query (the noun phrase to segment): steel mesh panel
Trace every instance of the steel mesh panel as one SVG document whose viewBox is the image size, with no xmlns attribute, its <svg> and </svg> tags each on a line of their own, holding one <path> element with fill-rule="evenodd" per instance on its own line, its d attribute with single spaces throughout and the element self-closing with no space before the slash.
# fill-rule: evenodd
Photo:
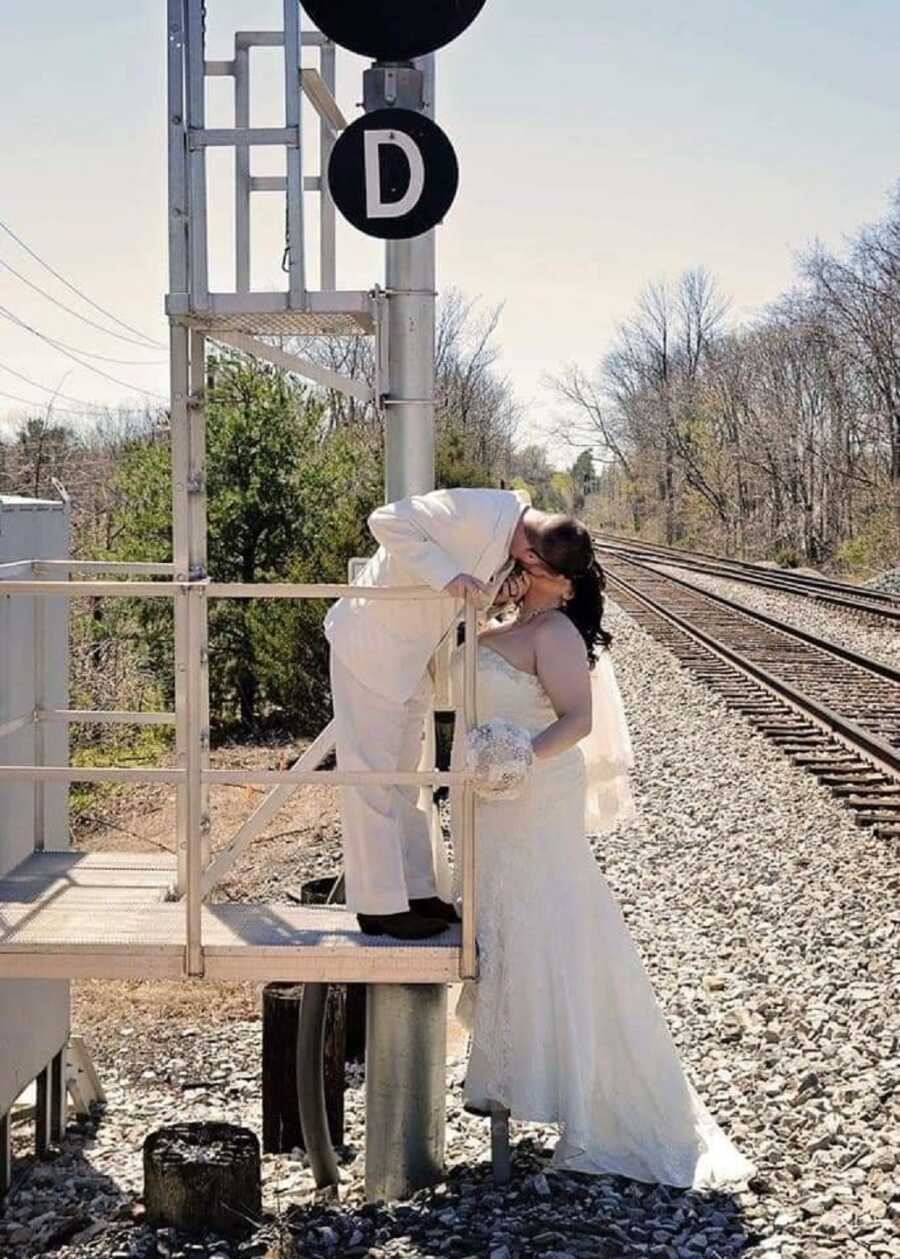
<svg viewBox="0 0 900 1259">
<path fill-rule="evenodd" d="M 183 316 L 179 321 L 191 327 L 213 334 L 217 331 L 245 333 L 249 335 L 352 335 L 369 334 L 374 331 L 373 320 L 367 314 L 344 312 L 275 311 L 263 312 L 222 314 L 216 313 Z"/>
</svg>

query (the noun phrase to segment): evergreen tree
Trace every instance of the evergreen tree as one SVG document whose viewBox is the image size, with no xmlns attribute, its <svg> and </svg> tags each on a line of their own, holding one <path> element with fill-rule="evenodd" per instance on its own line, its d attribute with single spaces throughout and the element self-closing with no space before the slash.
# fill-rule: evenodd
<svg viewBox="0 0 900 1259">
<path fill-rule="evenodd" d="M 571 472 L 573 511 L 576 516 L 583 510 L 586 498 L 592 492 L 596 477 L 591 450 L 585 450 L 580 453 L 573 466 Z"/>
<path fill-rule="evenodd" d="M 371 551 L 365 518 L 381 498 L 381 457 L 364 435 L 347 430 L 327 432 L 322 401 L 272 368 L 247 359 L 228 358 L 212 361 L 207 403 L 208 565 L 211 579 L 226 582 L 345 582 L 348 557 Z M 273 723 L 302 734 L 316 732 L 328 714 L 327 649 L 320 626 L 326 608 L 317 601 L 212 599 L 209 606 L 211 716 L 220 728 L 236 727 L 245 733 Z M 125 504 L 116 537 L 116 558 L 171 559 L 171 464 L 169 434 L 163 432 L 129 450 L 117 475 Z M 136 619 L 149 666 L 172 698 L 173 625 L 168 600 L 144 600 L 120 610 L 119 625 L 110 624 L 110 632 L 121 633 L 124 616 Z"/>
</svg>

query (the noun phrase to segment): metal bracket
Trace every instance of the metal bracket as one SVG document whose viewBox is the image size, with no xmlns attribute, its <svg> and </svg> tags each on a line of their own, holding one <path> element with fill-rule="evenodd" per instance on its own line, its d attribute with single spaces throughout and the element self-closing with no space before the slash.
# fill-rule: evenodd
<svg viewBox="0 0 900 1259">
<path fill-rule="evenodd" d="M 388 391 L 389 369 L 389 323 L 385 290 L 376 284 L 370 294 L 373 310 L 373 321 L 375 330 L 374 347 L 375 386 L 374 390 L 377 408 L 381 409 Z"/>
<path fill-rule="evenodd" d="M 409 63 L 386 64 L 377 63 L 363 74 L 363 104 L 367 112 L 384 108 L 401 108 L 422 112 L 424 105 L 424 73 Z"/>
</svg>

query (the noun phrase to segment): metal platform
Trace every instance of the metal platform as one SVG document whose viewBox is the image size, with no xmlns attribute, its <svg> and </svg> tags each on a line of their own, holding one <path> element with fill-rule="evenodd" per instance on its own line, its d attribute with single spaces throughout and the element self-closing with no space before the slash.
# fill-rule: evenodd
<svg viewBox="0 0 900 1259">
<path fill-rule="evenodd" d="M 167 310 L 173 321 L 214 338 L 216 333 L 241 333 L 264 336 L 314 336 L 371 335 L 375 330 L 373 299 L 369 293 L 362 291 L 331 292 L 307 292 L 305 308 L 289 307 L 287 293 L 210 294 L 208 310 L 190 309 L 183 299 L 168 298 Z"/>
<path fill-rule="evenodd" d="M 0 978 L 109 978 L 179 979 L 185 977 L 186 916 L 184 903 L 168 899 L 177 876 L 174 857 L 128 853 L 83 854 L 70 852 L 35 853 L 0 880 Z M 415 944 L 362 934 L 350 910 L 271 904 L 222 903 L 202 906 L 203 976 L 209 980 L 366 982 L 371 983 L 457 983 L 460 969 L 460 931 L 457 926 L 435 939 Z"/>
</svg>

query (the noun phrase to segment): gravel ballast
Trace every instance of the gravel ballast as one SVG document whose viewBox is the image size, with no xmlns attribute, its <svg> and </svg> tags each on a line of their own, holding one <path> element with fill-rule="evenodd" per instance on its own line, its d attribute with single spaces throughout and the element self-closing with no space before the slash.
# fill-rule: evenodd
<svg viewBox="0 0 900 1259">
<path fill-rule="evenodd" d="M 146 1228 L 140 1220 L 141 1144 L 148 1130 L 166 1123 L 212 1116 L 260 1129 L 258 1021 L 143 1023 L 139 1018 L 94 1046 L 109 1100 L 105 1114 L 68 1139 L 61 1156 L 30 1169 L 0 1221 L 0 1256 L 55 1254 L 73 1259 L 278 1255 L 343 1256 L 487 1256 L 504 1259 L 530 1255 L 715 1259 L 735 1255 L 822 1259 L 826 1256 L 900 1256 L 900 1104 L 898 1100 L 900 977 L 900 869 L 897 852 L 857 827 L 832 799 L 693 679 L 614 606 L 608 617 L 636 750 L 640 822 L 594 842 L 597 858 L 626 915 L 692 1080 L 722 1125 L 758 1166 L 748 1188 L 733 1195 L 704 1195 L 601 1178 L 543 1174 L 540 1161 L 553 1144 L 552 1130 L 516 1125 L 513 1184 L 499 1191 L 490 1180 L 486 1123 L 459 1110 L 460 1060 L 448 1070 L 448 1182 L 407 1204 L 363 1205 L 363 1086 L 358 1074 L 349 1090 L 341 1201 L 316 1196 L 303 1155 L 264 1156 L 264 1206 L 273 1216 L 242 1250 L 214 1237 L 192 1242 Z M 89 1022 L 78 1028 L 91 1042 Z"/>
<path fill-rule="evenodd" d="M 900 568 L 896 567 L 885 571 L 867 583 L 866 583 L 869 588 L 877 591 L 900 595 Z"/>
</svg>

